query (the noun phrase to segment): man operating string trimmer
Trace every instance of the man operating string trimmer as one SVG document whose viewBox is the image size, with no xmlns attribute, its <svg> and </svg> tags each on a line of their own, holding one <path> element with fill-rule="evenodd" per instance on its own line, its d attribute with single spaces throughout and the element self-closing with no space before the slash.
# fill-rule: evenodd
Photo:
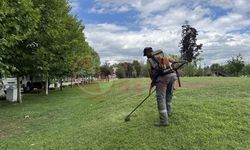
<svg viewBox="0 0 250 150">
<path fill-rule="evenodd" d="M 185 61 L 177 62 L 164 56 L 164 53 L 160 50 L 155 51 L 150 47 L 146 47 L 144 50 L 144 56 L 147 56 L 148 60 L 147 60 L 149 72 L 152 81 L 150 86 L 149 95 L 138 105 L 133 109 L 130 114 L 126 116 L 125 121 L 129 121 L 130 120 L 130 116 L 151 96 L 154 91 L 156 91 L 158 109 L 160 116 L 160 122 L 154 125 L 159 126 L 165 126 L 169 125 L 169 116 L 171 115 L 172 111 L 172 102 L 173 88 L 175 80 L 178 78 L 179 87 L 180 85 L 181 87 L 179 76 L 178 69 L 182 67 L 186 62 Z M 151 89 L 156 85 L 156 89 L 152 92 L 151 93 Z M 177 66 L 174 64 L 178 64 Z"/>
<path fill-rule="evenodd" d="M 150 88 L 150 92 L 153 87 L 156 86 L 156 90 L 157 104 L 159 113 L 159 117 L 160 119 L 159 123 L 155 124 L 157 126 L 165 126 L 169 125 L 169 116 L 171 115 L 172 111 L 172 101 L 173 89 L 174 83 L 177 78 L 176 74 L 172 68 L 170 63 L 174 63 L 174 61 L 165 57 L 163 52 L 161 50 L 155 51 L 150 47 L 146 47 L 144 50 L 144 55 L 149 59 L 147 60 L 149 67 L 149 72 L 151 80 L 152 80 Z"/>
</svg>

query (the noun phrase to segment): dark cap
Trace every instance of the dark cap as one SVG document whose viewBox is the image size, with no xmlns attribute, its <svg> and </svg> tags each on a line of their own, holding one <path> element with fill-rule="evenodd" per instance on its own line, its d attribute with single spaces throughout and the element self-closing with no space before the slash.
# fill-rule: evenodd
<svg viewBox="0 0 250 150">
<path fill-rule="evenodd" d="M 146 53 L 149 52 L 153 52 L 152 47 L 145 47 L 143 53 L 145 54 L 142 56 L 146 56 Z"/>
</svg>

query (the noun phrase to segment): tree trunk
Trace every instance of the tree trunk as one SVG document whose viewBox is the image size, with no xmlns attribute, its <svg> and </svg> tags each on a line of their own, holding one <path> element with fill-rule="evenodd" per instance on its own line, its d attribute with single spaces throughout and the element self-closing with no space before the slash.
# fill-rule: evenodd
<svg viewBox="0 0 250 150">
<path fill-rule="evenodd" d="M 73 76 L 71 76 L 71 88 L 73 88 Z"/>
<path fill-rule="evenodd" d="M 48 94 L 49 88 L 48 81 L 48 77 L 46 77 L 45 87 L 45 91 L 46 97 Z"/>
<path fill-rule="evenodd" d="M 79 78 L 77 78 L 77 82 L 78 88 L 80 86 L 79 82 Z"/>
<path fill-rule="evenodd" d="M 20 103 L 22 103 L 22 98 L 21 91 L 20 78 L 21 77 L 17 76 L 17 101 Z"/>
<path fill-rule="evenodd" d="M 60 79 L 60 91 L 62 91 L 62 79 Z"/>
<path fill-rule="evenodd" d="M 54 87 L 56 90 L 58 86 L 56 80 L 54 79 L 53 78 L 54 82 Z"/>
</svg>

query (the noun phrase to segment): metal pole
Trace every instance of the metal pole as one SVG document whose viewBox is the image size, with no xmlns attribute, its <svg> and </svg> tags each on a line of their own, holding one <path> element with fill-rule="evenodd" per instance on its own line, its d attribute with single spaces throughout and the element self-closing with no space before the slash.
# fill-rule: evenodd
<svg viewBox="0 0 250 150">
<path fill-rule="evenodd" d="M 129 121 L 130 120 L 130 116 L 144 103 L 156 90 L 155 88 L 145 99 L 144 97 L 144 100 L 132 110 L 130 114 L 126 116 L 125 121 Z"/>
</svg>

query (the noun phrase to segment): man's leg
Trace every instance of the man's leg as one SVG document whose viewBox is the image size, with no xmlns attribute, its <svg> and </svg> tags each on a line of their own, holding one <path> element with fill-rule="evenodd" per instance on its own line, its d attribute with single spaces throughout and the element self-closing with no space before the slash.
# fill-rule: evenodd
<svg viewBox="0 0 250 150">
<path fill-rule="evenodd" d="M 169 115 L 171 115 L 172 111 L 172 100 L 173 94 L 174 82 L 174 78 L 170 78 L 170 79 L 167 85 L 166 94 L 166 98 L 165 96 L 166 100 L 166 106 L 168 114 Z"/>
<path fill-rule="evenodd" d="M 157 101 L 158 109 L 160 117 L 160 124 L 168 124 L 168 118 L 166 104 L 165 98 L 166 94 L 166 90 L 167 86 L 165 82 L 161 82 L 161 81 L 157 83 L 156 84 L 156 93 Z"/>
</svg>

